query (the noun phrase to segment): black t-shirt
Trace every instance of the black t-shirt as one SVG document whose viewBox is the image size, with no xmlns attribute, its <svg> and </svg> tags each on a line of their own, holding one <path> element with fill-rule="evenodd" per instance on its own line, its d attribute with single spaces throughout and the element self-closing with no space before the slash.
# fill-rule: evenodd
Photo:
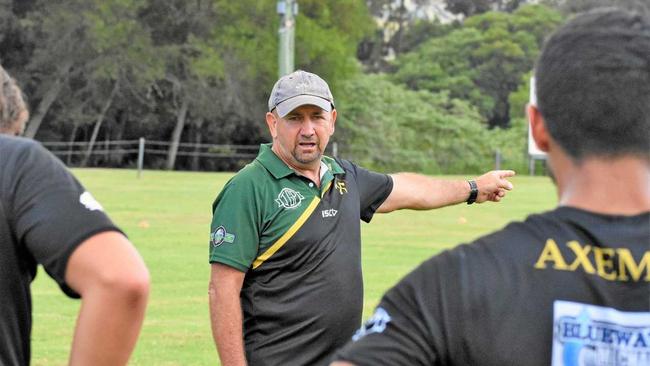
<svg viewBox="0 0 650 366">
<path fill-rule="evenodd" d="M 30 140 L 5 136 L 0 136 L 0 365 L 28 365 L 30 358 L 31 307 L 30 284 L 36 274 L 37 264 L 42 264 L 47 272 L 68 296 L 80 297 L 65 284 L 65 272 L 68 259 L 76 247 L 86 239 L 99 232 L 111 230 L 118 230 L 103 212 L 101 207 L 68 171 L 62 163 L 38 144 Z"/>
<path fill-rule="evenodd" d="M 469 245 L 462 245 L 429 259 L 408 275 L 385 295 L 372 318 L 353 337 L 354 341 L 337 353 L 337 359 L 350 361 L 359 365 L 650 365 L 650 213 L 633 216 L 600 215 L 569 207 L 562 207 L 550 212 L 531 216 L 521 223 L 514 223 Z"/>
</svg>

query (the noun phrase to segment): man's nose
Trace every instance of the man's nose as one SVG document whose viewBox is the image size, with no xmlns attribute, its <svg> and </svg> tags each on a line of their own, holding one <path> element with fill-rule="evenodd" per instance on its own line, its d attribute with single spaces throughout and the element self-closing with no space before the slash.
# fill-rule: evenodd
<svg viewBox="0 0 650 366">
<path fill-rule="evenodd" d="M 300 131 L 302 135 L 309 136 L 313 135 L 315 130 L 314 126 L 314 121 L 310 118 L 306 118 L 303 123 Z"/>
</svg>

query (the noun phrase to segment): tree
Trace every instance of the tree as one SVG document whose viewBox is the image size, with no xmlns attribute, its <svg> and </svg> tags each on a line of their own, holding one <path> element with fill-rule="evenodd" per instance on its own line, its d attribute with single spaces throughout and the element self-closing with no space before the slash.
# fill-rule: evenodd
<svg viewBox="0 0 650 366">
<path fill-rule="evenodd" d="M 100 130 L 109 110 L 117 98 L 143 95 L 154 80 L 162 75 L 162 65 L 155 50 L 152 46 L 148 31 L 138 21 L 138 13 L 145 4 L 144 0 L 111 1 L 95 0 L 89 2 L 95 6 L 83 14 L 88 24 L 88 43 L 94 52 L 93 57 L 85 63 L 86 68 L 85 78 L 90 91 L 89 96 L 94 102 L 102 101 L 99 105 L 91 102 L 89 106 L 101 107 L 96 109 L 96 115 L 95 122 L 86 153 L 81 166 L 86 166 Z"/>
<path fill-rule="evenodd" d="M 486 131 L 481 124 L 481 118 L 476 110 L 461 100 L 451 98 L 447 92 L 432 94 L 426 91 L 411 91 L 402 86 L 394 84 L 383 75 L 361 75 L 343 84 L 338 111 L 337 131 L 332 140 L 339 142 L 341 153 L 368 168 L 383 171 L 414 170 L 435 174 L 478 172 L 491 163 L 492 155 L 492 147 Z"/>
<path fill-rule="evenodd" d="M 270 89 L 277 78 L 277 27 L 276 0 L 181 0 L 80 0 L 58 1 L 34 0 L 0 0 L 0 18 L 2 61 L 18 79 L 28 98 L 32 116 L 26 135 L 44 140 L 90 141 L 86 162 L 95 163 L 103 159 L 92 153 L 95 142 L 117 138 L 132 139 L 143 136 L 150 140 L 165 140 L 171 143 L 165 158 L 153 156 L 146 162 L 153 167 L 200 167 L 196 160 L 176 159 L 183 141 L 208 141 L 213 143 L 252 144 L 268 141 L 263 121 Z M 374 27 L 365 4 L 356 0 L 325 1 L 301 0 L 296 43 L 296 66 L 318 73 L 328 80 L 335 92 L 339 85 L 359 72 L 355 55 L 357 45 Z M 237 169 L 240 162 L 215 161 L 201 161 L 203 169 Z M 111 164 L 129 164 L 118 159 Z M 70 155 L 70 162 L 78 161 Z"/>
<path fill-rule="evenodd" d="M 371 0 L 366 1 L 370 14 L 375 18 L 376 28 L 359 43 L 357 56 L 367 69 L 372 72 L 382 72 L 391 70 L 389 61 L 397 55 L 410 51 L 418 44 L 422 42 L 423 37 L 429 37 L 445 32 L 447 27 L 440 24 L 438 17 L 443 17 L 445 21 L 451 21 L 446 14 L 448 14 L 441 5 L 433 4 L 428 0 L 416 0 L 412 1 L 398 0 Z M 436 18 L 431 19 L 427 17 L 433 6 L 437 6 Z"/>
<path fill-rule="evenodd" d="M 562 19 L 558 12 L 546 7 L 535 5 L 526 5 L 510 14 L 493 11 L 467 18 L 461 27 L 441 37 L 434 38 L 424 43 L 414 51 L 397 59 L 394 79 L 414 89 L 425 89 L 435 93 L 448 90 L 451 97 L 469 101 L 479 110 L 489 127 L 508 127 L 510 119 L 509 95 L 521 84 L 521 76 L 531 70 L 544 38 Z"/>
<path fill-rule="evenodd" d="M 492 10 L 495 11 L 504 11 L 511 12 L 518 8 L 526 0 L 446 0 L 447 9 L 453 13 L 462 14 L 466 17 L 484 13 Z"/>
<path fill-rule="evenodd" d="M 38 101 L 25 131 L 25 135 L 30 138 L 35 137 L 48 112 L 52 107 L 70 79 L 78 70 L 74 67 L 82 64 L 89 57 L 85 34 L 86 23 L 82 20 L 82 12 L 89 7 L 84 2 L 76 1 L 68 2 L 37 2 L 27 14 L 23 22 L 23 33 L 29 41 L 32 50 L 23 74 L 27 85 L 26 89 L 31 96 L 30 100 Z"/>
</svg>

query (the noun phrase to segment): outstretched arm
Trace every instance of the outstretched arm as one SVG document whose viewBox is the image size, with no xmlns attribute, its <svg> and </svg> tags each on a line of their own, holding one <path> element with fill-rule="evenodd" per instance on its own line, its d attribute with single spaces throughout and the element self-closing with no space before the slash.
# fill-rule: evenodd
<svg viewBox="0 0 650 366">
<path fill-rule="evenodd" d="M 385 213 L 401 209 L 428 210 L 464 202 L 468 199 L 471 189 L 467 180 L 442 180 L 415 173 L 398 173 L 391 176 L 393 180 L 393 190 L 376 212 Z M 507 170 L 498 170 L 486 173 L 475 179 L 478 188 L 477 203 L 488 201 L 498 202 L 514 186 L 506 179 L 515 175 L 515 171 Z"/>
<path fill-rule="evenodd" d="M 143 321 L 149 289 L 149 274 L 142 259 L 130 242 L 121 233 L 109 231 L 94 235 L 81 244 L 70 256 L 66 269 L 66 281 L 69 286 L 82 296 L 82 303 L 78 318 L 70 356 L 70 365 L 125 365 L 134 349 Z"/>
<path fill-rule="evenodd" d="M 244 351 L 243 338 L 243 318 L 240 300 L 240 295 L 245 273 L 223 264 L 212 263 L 211 278 L 209 286 L 210 309 L 212 332 L 222 366 L 243 366 L 247 364 Z"/>
</svg>

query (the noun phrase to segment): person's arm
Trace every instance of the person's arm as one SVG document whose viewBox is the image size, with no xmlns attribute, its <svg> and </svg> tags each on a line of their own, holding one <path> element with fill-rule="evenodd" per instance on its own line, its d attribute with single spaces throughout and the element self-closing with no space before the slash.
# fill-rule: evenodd
<svg viewBox="0 0 650 366">
<path fill-rule="evenodd" d="M 81 296 L 82 302 L 76 326 L 70 357 L 69 365 L 125 365 L 134 349 L 143 321 L 149 290 L 149 275 L 143 260 L 129 241 L 121 233 L 114 231 L 107 231 L 92 236 L 74 250 L 68 261 L 65 275 L 66 283 Z"/>
<path fill-rule="evenodd" d="M 393 188 L 390 194 L 376 212 L 385 213 L 400 209 L 405 209 L 427 210 L 464 202 L 468 199 L 471 190 L 467 180 L 442 180 L 414 173 L 400 173 L 391 175 L 393 182 Z M 486 173 L 475 179 L 479 191 L 475 203 L 481 203 L 487 201 L 499 202 L 505 195 L 507 190 L 511 190 L 513 186 L 506 178 L 514 176 L 516 172 L 509 170 L 499 170 Z"/>
<path fill-rule="evenodd" d="M 243 340 L 243 317 L 240 299 L 240 295 L 245 273 L 229 266 L 217 263 L 213 263 L 211 267 L 211 277 L 209 287 L 210 311 L 212 332 L 214 341 L 217 348 L 222 366 L 243 366 L 247 364 L 245 356 Z"/>
<path fill-rule="evenodd" d="M 332 363 L 331 362 L 330 366 L 354 366 L 356 365 L 348 362 L 342 361 L 336 361 Z"/>
</svg>

